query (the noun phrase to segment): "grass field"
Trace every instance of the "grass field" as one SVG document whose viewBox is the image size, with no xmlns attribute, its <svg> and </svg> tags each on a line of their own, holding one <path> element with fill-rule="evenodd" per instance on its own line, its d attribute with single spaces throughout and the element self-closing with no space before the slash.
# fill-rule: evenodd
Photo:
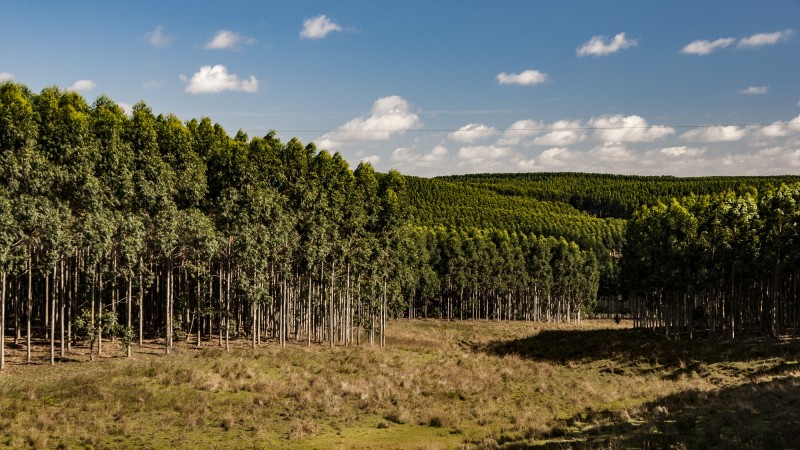
<svg viewBox="0 0 800 450">
<path fill-rule="evenodd" d="M 119 346 L 104 345 L 104 357 L 88 363 L 86 348 L 77 348 L 54 367 L 49 366 L 44 352 L 35 354 L 36 364 L 22 364 L 24 347 L 11 349 L 8 369 L 0 375 L 0 446 L 46 448 L 513 448 L 793 448 L 800 439 L 800 344 L 794 341 L 744 339 L 736 342 L 714 340 L 672 341 L 610 321 L 586 321 L 580 325 L 421 321 L 391 321 L 385 349 L 290 345 L 284 349 L 270 342 L 253 351 L 244 343 L 227 353 L 209 341 L 199 349 L 183 343 L 168 357 L 155 342 L 135 350 L 133 359 L 125 359 Z"/>
</svg>

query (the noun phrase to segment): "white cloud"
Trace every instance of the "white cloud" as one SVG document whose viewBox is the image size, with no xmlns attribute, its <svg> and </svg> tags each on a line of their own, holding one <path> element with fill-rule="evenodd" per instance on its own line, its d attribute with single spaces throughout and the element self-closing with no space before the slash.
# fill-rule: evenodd
<svg viewBox="0 0 800 450">
<path fill-rule="evenodd" d="M 607 41 L 606 36 L 595 36 L 576 50 L 577 56 L 581 57 L 588 56 L 604 56 L 615 53 L 621 50 L 629 48 L 637 45 L 637 39 L 628 39 L 623 31 L 622 33 L 616 35 L 611 41 Z"/>
<path fill-rule="evenodd" d="M 152 45 L 158 48 L 164 48 L 170 45 L 174 39 L 173 37 L 166 34 L 163 26 L 159 25 L 155 27 L 155 29 L 145 34 L 145 39 Z"/>
<path fill-rule="evenodd" d="M 77 80 L 74 84 L 67 88 L 67 90 L 81 92 L 86 91 L 90 91 L 96 87 L 96 83 L 91 80 Z"/>
<path fill-rule="evenodd" d="M 370 116 L 363 118 L 357 118 L 350 121 L 341 126 L 335 131 L 327 133 L 320 138 L 318 146 L 322 148 L 328 148 L 339 145 L 343 142 L 354 141 L 386 141 L 392 136 L 413 129 L 421 128 L 423 124 L 418 115 L 412 112 L 409 103 L 400 96 L 388 96 L 376 100 L 373 105 Z"/>
<path fill-rule="evenodd" d="M 664 155 L 671 157 L 691 157 L 698 156 L 703 154 L 705 150 L 700 148 L 695 148 L 684 146 L 677 146 L 675 147 L 671 147 L 663 148 L 658 152 Z"/>
<path fill-rule="evenodd" d="M 531 143 L 523 142 L 525 139 L 533 137 L 542 133 L 542 131 L 546 129 L 546 126 L 541 122 L 526 119 L 524 120 L 520 120 L 515 122 L 506 129 L 497 143 L 501 145 L 512 146 L 522 144 L 527 146 Z"/>
<path fill-rule="evenodd" d="M 0 82 L 13 81 L 15 79 L 14 75 L 8 72 L 0 72 Z"/>
<path fill-rule="evenodd" d="M 483 124 L 470 123 L 449 134 L 448 139 L 459 142 L 470 143 L 493 136 L 497 135 L 498 131 L 494 128 Z"/>
<path fill-rule="evenodd" d="M 742 140 L 747 134 L 746 128 L 735 126 L 707 126 L 691 130 L 684 133 L 680 136 L 683 140 L 697 142 L 732 142 Z"/>
<path fill-rule="evenodd" d="M 704 56 L 712 52 L 729 46 L 736 41 L 734 38 L 721 38 L 713 41 L 703 40 L 696 40 L 686 45 L 681 51 L 680 53 Z"/>
<path fill-rule="evenodd" d="M 557 147 L 544 150 L 538 158 L 540 166 L 551 168 L 566 167 L 570 165 L 575 158 L 576 154 L 567 148 L 561 147 Z"/>
<path fill-rule="evenodd" d="M 563 147 L 583 141 L 586 137 L 586 132 L 585 128 L 580 121 L 574 121 L 560 120 L 549 126 L 549 131 L 533 140 L 533 144 L 547 146 L 558 146 Z"/>
<path fill-rule="evenodd" d="M 533 171 L 536 167 L 535 163 L 535 159 L 522 159 L 516 162 L 516 168 L 520 170 L 521 171 L 526 172 Z"/>
<path fill-rule="evenodd" d="M 588 153 L 594 160 L 604 162 L 629 162 L 635 160 L 635 155 L 623 144 L 619 142 L 606 142 L 601 145 L 593 148 Z"/>
<path fill-rule="evenodd" d="M 339 32 L 342 31 L 342 27 L 336 23 L 332 21 L 325 15 L 320 15 L 315 17 L 305 20 L 303 24 L 303 28 L 300 33 L 300 38 L 311 39 L 321 39 L 325 37 L 330 33 L 335 31 Z"/>
<path fill-rule="evenodd" d="M 501 72 L 496 76 L 499 85 L 532 85 L 541 84 L 547 82 L 549 78 L 548 75 L 537 70 L 530 69 L 517 74 Z"/>
<path fill-rule="evenodd" d="M 434 167 L 448 160 L 449 154 L 448 150 L 442 146 L 437 146 L 427 153 L 420 153 L 414 152 L 412 148 L 403 147 L 395 149 L 392 153 L 392 160 L 406 166 L 429 167 Z"/>
<path fill-rule="evenodd" d="M 482 173 L 480 172 L 491 172 L 530 171 L 534 169 L 537 161 L 529 156 L 514 151 L 510 148 L 495 144 L 492 145 L 476 146 L 467 146 L 460 149 L 456 157 L 456 165 L 461 171 Z"/>
<path fill-rule="evenodd" d="M 467 160 L 474 164 L 478 164 L 487 160 L 491 160 L 501 158 L 510 155 L 511 151 L 508 147 L 504 147 L 493 145 L 487 145 L 485 146 L 472 146 L 462 147 L 459 151 L 457 157 L 462 160 Z"/>
<path fill-rule="evenodd" d="M 587 126 L 594 128 L 593 135 L 596 140 L 602 141 L 625 142 L 648 142 L 660 139 L 675 133 L 674 128 L 661 125 L 649 125 L 645 119 L 636 115 L 625 116 L 619 115 L 614 115 L 610 116 L 602 116 L 590 119 Z"/>
<path fill-rule="evenodd" d="M 745 48 L 755 48 L 767 45 L 773 45 L 789 39 L 794 34 L 793 30 L 786 30 L 770 33 L 758 33 L 745 38 L 740 39 L 736 47 Z"/>
<path fill-rule="evenodd" d="M 754 133 L 757 137 L 770 138 L 775 138 L 786 137 L 800 132 L 800 114 L 798 116 L 788 121 L 776 121 L 769 125 L 763 126 Z"/>
<path fill-rule="evenodd" d="M 737 93 L 744 95 L 763 95 L 768 93 L 770 87 L 762 86 L 751 86 L 744 89 L 738 90 Z"/>
<path fill-rule="evenodd" d="M 253 93 L 258 91 L 258 81 L 252 74 L 248 79 L 240 80 L 236 74 L 229 74 L 227 68 L 221 65 L 212 66 L 202 66 L 198 72 L 193 75 L 190 79 L 183 75 L 179 76 L 182 81 L 187 82 L 187 86 L 185 92 L 191 94 L 208 94 L 219 93 L 225 91 L 239 91 Z"/>
<path fill-rule="evenodd" d="M 250 45 L 255 43 L 255 39 L 244 36 L 236 32 L 225 30 L 219 30 L 214 36 L 204 47 L 206 49 L 237 49 L 242 44 Z"/>
<path fill-rule="evenodd" d="M 117 102 L 117 105 L 124 111 L 126 115 L 131 116 L 133 112 L 133 106 L 125 102 Z"/>
<path fill-rule="evenodd" d="M 371 155 L 364 157 L 360 160 L 363 162 L 368 163 L 374 166 L 376 164 L 381 160 L 380 156 L 376 155 Z"/>
</svg>

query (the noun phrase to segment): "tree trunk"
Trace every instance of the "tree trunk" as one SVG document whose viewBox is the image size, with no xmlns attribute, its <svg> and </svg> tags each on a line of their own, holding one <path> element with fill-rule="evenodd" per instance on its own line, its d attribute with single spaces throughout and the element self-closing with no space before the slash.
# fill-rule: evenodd
<svg viewBox="0 0 800 450">
<path fill-rule="evenodd" d="M 31 361 L 31 317 L 33 312 L 32 291 L 32 257 L 33 249 L 32 247 L 29 254 L 27 267 L 28 271 L 27 311 L 26 318 L 26 330 L 27 334 L 26 339 L 26 360 L 29 364 Z"/>
<path fill-rule="evenodd" d="M 56 311 L 57 287 L 57 266 L 53 266 L 53 291 L 51 295 L 52 299 L 48 298 L 47 301 L 49 301 L 51 305 L 50 312 L 51 312 L 50 325 L 50 364 L 53 365 L 55 364 L 55 333 Z"/>
<path fill-rule="evenodd" d="M 0 274 L 0 371 L 4 370 L 5 366 L 5 317 L 6 295 L 6 272 L 2 271 Z"/>
<path fill-rule="evenodd" d="M 127 299 L 127 324 L 125 340 L 125 344 L 127 348 L 127 356 L 129 359 L 132 355 L 131 344 L 130 340 L 132 336 L 132 300 L 133 302 L 132 293 L 132 274 L 128 274 Z"/>
</svg>

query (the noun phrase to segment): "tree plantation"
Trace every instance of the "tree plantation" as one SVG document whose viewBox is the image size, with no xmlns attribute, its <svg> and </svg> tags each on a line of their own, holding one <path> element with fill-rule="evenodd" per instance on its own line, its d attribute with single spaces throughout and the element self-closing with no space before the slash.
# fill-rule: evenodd
<svg viewBox="0 0 800 450">
<path fill-rule="evenodd" d="M 173 115 L 157 115 L 141 102 L 128 114 L 104 95 L 90 105 L 77 93 L 48 87 L 36 95 L 23 85 L 5 81 L 0 89 L 0 368 L 4 367 L 6 345 L 23 346 L 30 362 L 34 341 L 48 343 L 52 364 L 75 344 L 86 345 L 91 356 L 103 354 L 104 341 L 121 340 L 128 354 L 145 339 L 159 339 L 168 354 L 177 339 L 229 347 L 233 338 L 257 346 L 264 340 L 343 346 L 364 344 L 384 346 L 387 320 L 391 317 L 572 322 L 594 313 L 600 300 L 630 313 L 640 327 L 657 327 L 671 336 L 750 332 L 777 335 L 796 328 L 798 317 L 797 291 L 800 190 L 796 177 L 722 178 L 685 179 L 574 174 L 479 175 L 425 179 L 375 171 L 367 162 L 352 170 L 342 157 L 294 139 L 281 143 L 274 132 L 253 139 L 240 131 L 234 137 L 207 118 L 182 121 Z"/>
</svg>

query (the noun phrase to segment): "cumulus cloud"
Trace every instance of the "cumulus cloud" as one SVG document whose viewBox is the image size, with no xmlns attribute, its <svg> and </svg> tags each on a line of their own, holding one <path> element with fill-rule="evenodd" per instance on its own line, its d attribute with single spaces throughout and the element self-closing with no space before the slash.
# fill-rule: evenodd
<svg viewBox="0 0 800 450">
<path fill-rule="evenodd" d="M 637 39 L 628 39 L 625 33 L 623 32 L 618 34 L 609 42 L 605 36 L 595 36 L 581 46 L 576 50 L 577 56 L 581 57 L 588 56 L 606 56 L 617 52 L 637 45 Z"/>
<path fill-rule="evenodd" d="M 586 139 L 586 129 L 580 121 L 576 121 L 560 120 L 549 126 L 549 131 L 542 135 L 537 137 L 533 140 L 533 144 L 545 146 L 568 146 L 582 141 Z"/>
<path fill-rule="evenodd" d="M 528 155 L 516 152 L 511 148 L 495 144 L 490 145 L 474 146 L 466 146 L 461 148 L 456 156 L 456 165 L 460 171 L 471 172 L 508 172 L 531 171 L 536 167 L 536 160 Z"/>
<path fill-rule="evenodd" d="M 530 69 L 517 74 L 501 72 L 496 77 L 498 84 L 503 85 L 532 85 L 541 84 L 547 82 L 549 78 L 548 75 L 537 70 Z"/>
<path fill-rule="evenodd" d="M 462 147 L 459 151 L 457 157 L 462 160 L 467 160 L 474 164 L 479 164 L 487 160 L 491 160 L 501 158 L 509 155 L 511 152 L 510 148 L 493 145 L 488 145 L 484 146 L 472 146 Z"/>
<path fill-rule="evenodd" d="M 778 138 L 790 136 L 800 132 L 800 114 L 798 116 L 788 121 L 776 121 L 769 125 L 763 126 L 754 133 L 756 137 L 767 138 Z"/>
<path fill-rule="evenodd" d="M 629 162 L 635 160 L 635 155 L 623 143 L 617 142 L 605 142 L 599 146 L 592 148 L 588 153 L 595 161 L 606 162 Z"/>
<path fill-rule="evenodd" d="M 738 94 L 747 95 L 763 95 L 768 93 L 770 87 L 762 86 L 751 86 L 744 89 L 741 89 L 737 91 Z"/>
<path fill-rule="evenodd" d="M 705 150 L 701 148 L 696 148 L 684 146 L 678 146 L 674 147 L 661 148 L 658 152 L 669 157 L 691 157 L 698 156 L 703 154 Z"/>
<path fill-rule="evenodd" d="M 721 38 L 713 41 L 703 40 L 696 40 L 686 45 L 681 51 L 681 53 L 702 56 L 710 54 L 712 52 L 729 46 L 735 42 L 735 38 Z"/>
<path fill-rule="evenodd" d="M 539 165 L 548 168 L 562 168 L 571 165 L 575 158 L 576 154 L 565 147 L 555 147 L 543 151 L 538 159 Z"/>
<path fill-rule="evenodd" d="M 436 166 L 448 160 L 449 154 L 448 150 L 443 146 L 438 145 L 434 147 L 430 152 L 424 153 L 419 153 L 408 147 L 403 147 L 395 149 L 392 153 L 392 160 L 406 166 L 431 167 Z"/>
<path fill-rule="evenodd" d="M 674 128 L 661 125 L 649 125 L 645 119 L 637 115 L 624 116 L 620 115 L 614 115 L 610 116 L 603 116 L 590 119 L 587 126 L 594 128 L 593 137 L 597 140 L 601 141 L 624 142 L 648 142 L 660 139 L 675 133 Z"/>
<path fill-rule="evenodd" d="M 167 47 L 171 44 L 174 39 L 172 36 L 167 35 L 165 31 L 163 26 L 157 25 L 153 31 L 147 32 L 144 36 L 147 41 L 148 42 L 155 47 L 159 48 L 163 48 Z"/>
<path fill-rule="evenodd" d="M 0 82 L 12 81 L 15 79 L 14 75 L 8 72 L 0 72 Z"/>
<path fill-rule="evenodd" d="M 300 38 L 311 39 L 321 39 L 326 37 L 330 33 L 335 31 L 338 32 L 342 31 L 342 27 L 324 15 L 319 15 L 305 20 L 303 24 L 303 28 L 300 33 Z"/>
<path fill-rule="evenodd" d="M 74 84 L 67 88 L 67 90 L 72 91 L 80 92 L 89 91 L 96 87 L 95 81 L 83 79 L 85 80 L 77 80 Z"/>
<path fill-rule="evenodd" d="M 343 142 L 354 141 L 384 141 L 397 134 L 413 129 L 421 128 L 423 124 L 418 115 L 412 112 L 410 104 L 400 96 L 388 96 L 376 100 L 373 105 L 369 116 L 354 119 L 341 126 L 335 131 L 323 135 L 319 141 L 318 145 L 323 148 L 328 148 L 338 145 Z"/>
<path fill-rule="evenodd" d="M 454 141 L 466 143 L 471 143 L 483 139 L 497 135 L 498 131 L 494 128 L 483 124 L 470 123 L 449 134 L 448 138 Z"/>
<path fill-rule="evenodd" d="M 519 120 L 510 125 L 503 133 L 498 142 L 499 144 L 509 146 L 519 145 L 521 144 L 527 146 L 531 144 L 525 140 L 543 133 L 541 132 L 546 129 L 546 125 L 541 122 L 528 119 L 523 120 Z"/>
<path fill-rule="evenodd" d="M 371 155 L 361 158 L 361 161 L 373 165 L 373 166 L 378 163 L 381 159 L 379 155 Z"/>
<path fill-rule="evenodd" d="M 773 45 L 787 40 L 794 34 L 793 30 L 788 29 L 786 30 L 770 33 L 758 33 L 745 38 L 740 39 L 736 47 L 745 48 L 755 48 L 768 45 Z"/>
<path fill-rule="evenodd" d="M 214 36 L 204 47 L 206 49 L 238 49 L 241 44 L 254 44 L 256 41 L 252 38 L 244 36 L 236 32 L 225 30 L 219 30 Z"/>
<path fill-rule="evenodd" d="M 246 79 L 240 80 L 236 74 L 230 74 L 225 66 L 221 65 L 203 66 L 189 79 L 183 75 L 180 76 L 181 81 L 187 82 L 185 92 L 193 95 L 200 94 L 213 94 L 225 91 L 237 91 L 253 93 L 258 91 L 258 81 L 252 74 Z"/>
<path fill-rule="evenodd" d="M 732 126 L 710 126 L 702 127 L 685 132 L 680 136 L 684 140 L 694 142 L 734 142 L 743 139 L 747 134 L 746 127 Z"/>
</svg>

